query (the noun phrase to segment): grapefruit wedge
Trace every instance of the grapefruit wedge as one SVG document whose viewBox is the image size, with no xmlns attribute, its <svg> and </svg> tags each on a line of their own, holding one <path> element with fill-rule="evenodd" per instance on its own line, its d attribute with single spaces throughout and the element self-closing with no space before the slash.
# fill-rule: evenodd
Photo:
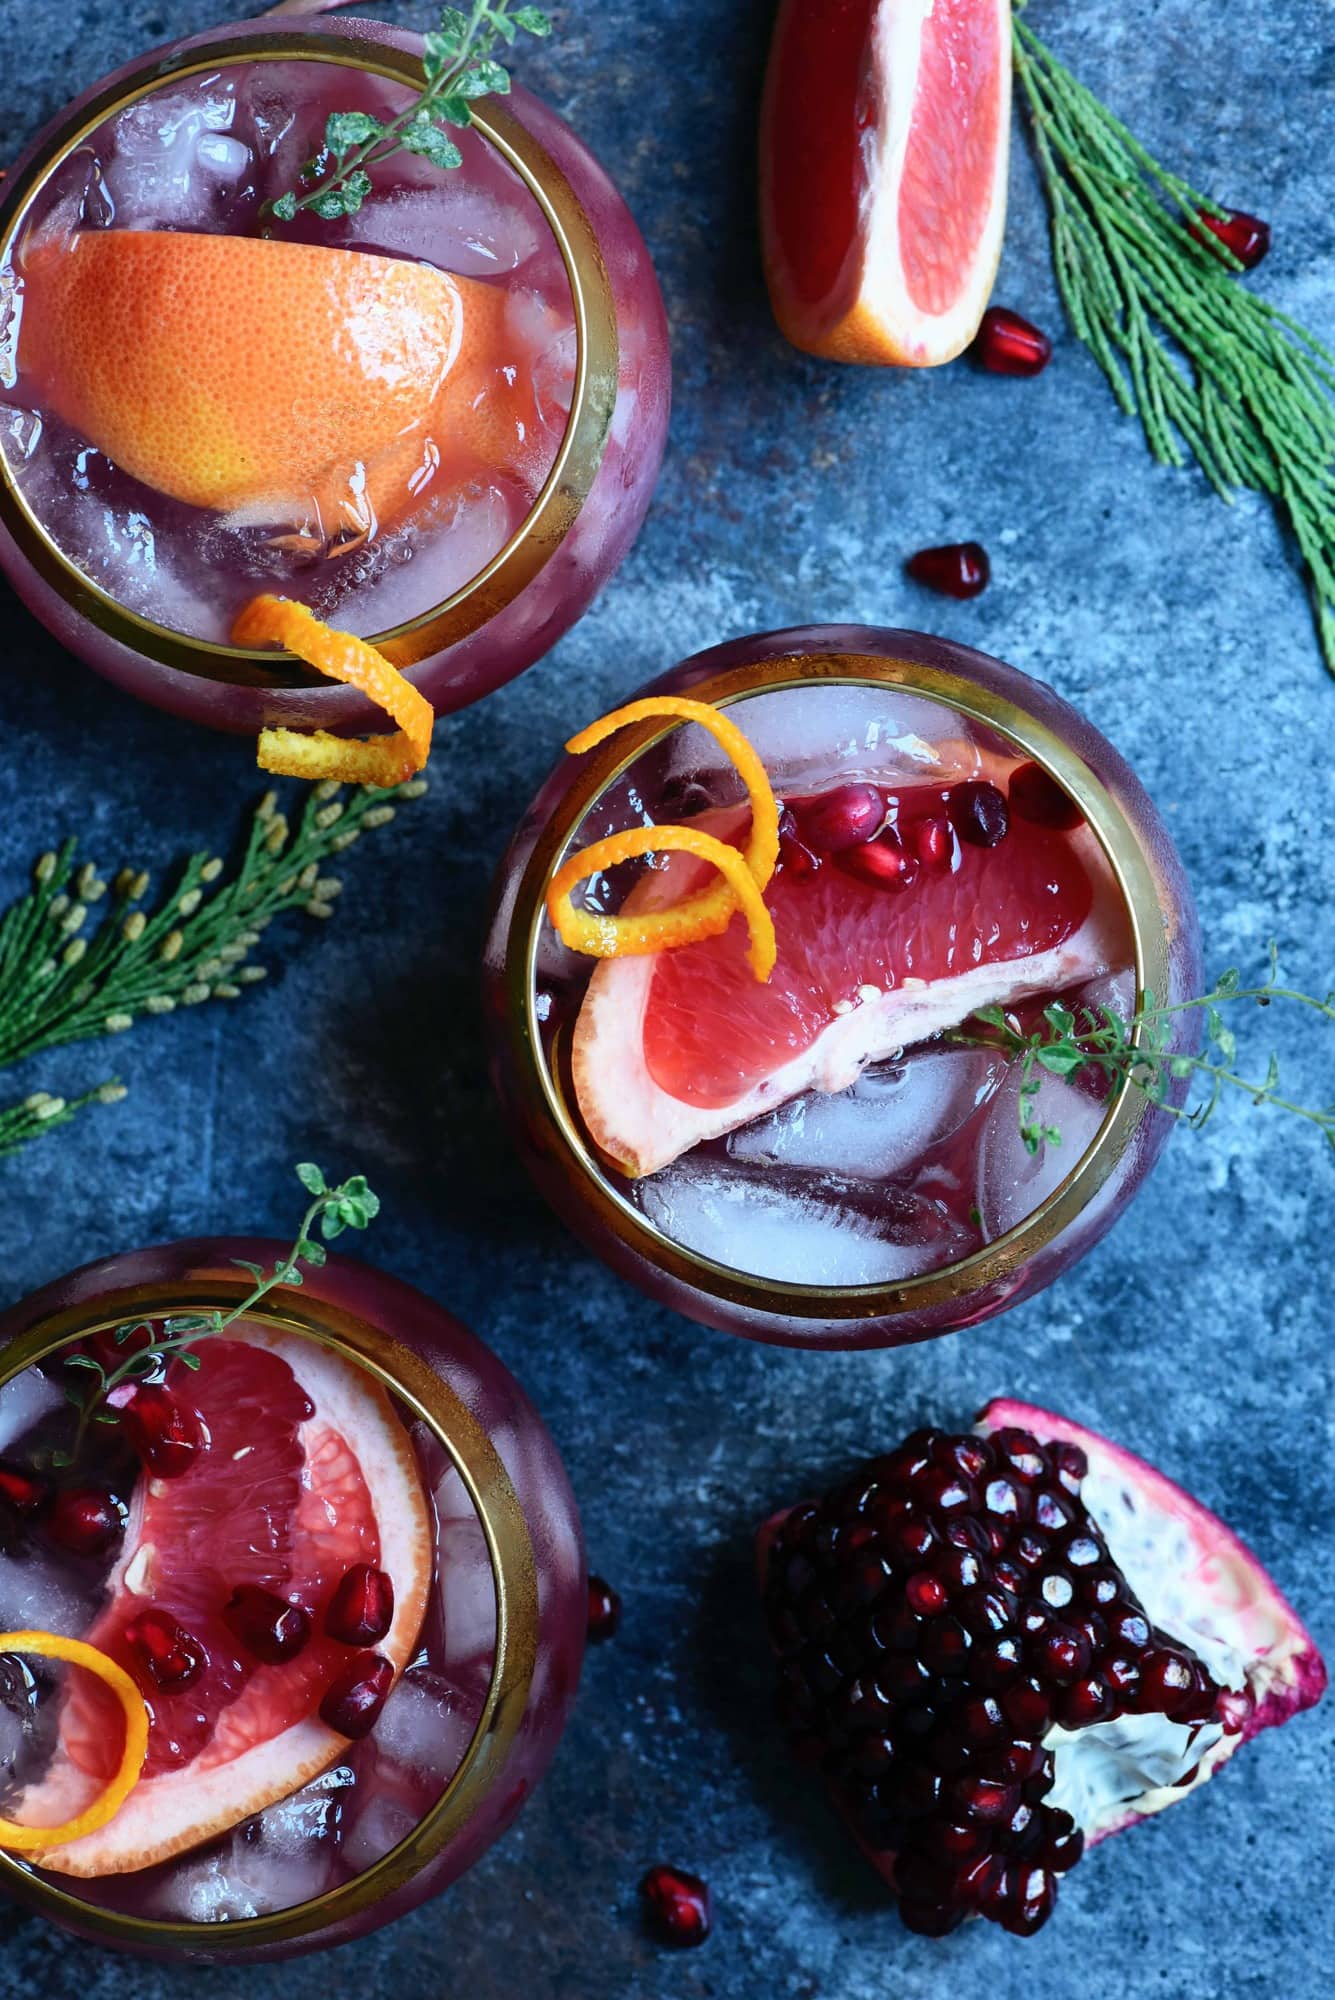
<svg viewBox="0 0 1335 2000">
<path fill-rule="evenodd" d="M 378 1648 L 400 1672 L 413 1651 L 423 1620 L 435 1561 L 431 1517 L 410 1443 L 381 1388 L 363 1371 L 313 1341 L 243 1325 L 199 1345 L 197 1373 L 174 1363 L 171 1386 L 196 1408 L 209 1434 L 209 1447 L 182 1477 L 139 1480 L 123 1547 L 109 1580 L 109 1600 L 85 1638 L 134 1675 L 149 1708 L 148 1748 L 140 1781 L 114 1818 L 98 1831 L 40 1856 L 41 1867 L 90 1878 L 142 1869 L 196 1846 L 301 1787 L 338 1757 L 347 1741 L 320 1721 L 317 1711 L 326 1687 L 354 1655 L 322 1632 L 323 1611 L 347 1568 L 359 1561 L 387 1570 L 396 1591 L 393 1624 Z M 26 1790 L 13 1815 L 28 1824 L 60 1825 L 98 1794 L 118 1761 L 124 1726 L 114 1696 L 82 1673 L 67 1684 L 57 1751 L 43 1779 Z M 234 1635 L 223 1618 L 224 1605 L 241 1585 L 257 1585 L 301 1605 L 312 1614 L 312 1635 L 301 1653 L 281 1665 L 263 1665 Z M 127 1628 L 151 1606 L 175 1620 L 205 1656 L 203 1672 L 189 1685 L 169 1693 L 153 1686 L 127 1637 Z"/>
<path fill-rule="evenodd" d="M 288 526 L 318 543 L 366 536 L 409 512 L 427 490 L 494 464 L 522 468 L 525 441 L 538 433 L 531 385 L 506 366 L 505 291 L 402 259 L 294 242 L 169 231 L 90 230 L 29 242 L 20 254 L 24 294 L 19 365 L 44 405 L 139 481 L 177 500 L 226 515 L 235 525 Z"/>
<path fill-rule="evenodd" d="M 1011 85 L 1009 0 L 781 0 L 760 119 L 760 191 L 762 248 L 772 304 L 781 329 L 793 345 L 827 359 L 928 367 L 953 359 L 972 340 L 986 306 L 1000 254 L 1005 216 Z"/>
<path fill-rule="evenodd" d="M 580 1113 L 595 1144 L 621 1170 L 636 1178 L 655 1172 L 691 1148 L 737 1127 L 808 1090 L 846 1090 L 867 1065 L 963 1022 L 980 1008 L 1066 990 L 1131 960 L 1125 905 L 1096 839 L 1083 822 L 1069 831 L 1012 817 L 1005 837 L 990 847 L 955 841 L 950 860 L 920 867 L 909 887 L 897 891 L 856 877 L 831 856 L 809 877 L 783 865 L 764 892 L 777 935 L 777 964 L 767 984 L 757 984 L 747 958 L 745 925 L 736 916 L 725 934 L 655 956 L 602 960 L 590 979 L 572 1041 L 572 1072 Z M 697 886 L 698 862 L 676 855 L 637 882 L 624 908 L 671 903 Z M 900 825 L 909 840 L 917 827 L 941 824 L 951 787 L 915 784 L 895 791 Z M 707 811 L 694 823 L 737 845 L 746 837 L 747 808 Z M 1003 789 L 1005 771 L 991 772 Z"/>
</svg>

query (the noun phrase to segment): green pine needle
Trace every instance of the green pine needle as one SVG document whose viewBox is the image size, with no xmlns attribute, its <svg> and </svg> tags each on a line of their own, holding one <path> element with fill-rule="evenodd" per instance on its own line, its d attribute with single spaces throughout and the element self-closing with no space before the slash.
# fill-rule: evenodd
<svg viewBox="0 0 1335 2000">
<path fill-rule="evenodd" d="M 371 170 L 401 151 L 419 155 L 445 172 L 461 166 L 463 156 L 448 131 L 472 124 L 471 102 L 481 97 L 509 93 L 510 75 L 494 58 L 496 50 L 514 43 L 520 31 L 539 37 L 549 36 L 552 23 L 534 6 L 511 7 L 510 0 L 474 0 L 470 13 L 451 6 L 443 9 L 438 29 L 424 35 L 424 88 L 406 110 L 387 123 L 361 111 L 333 113 L 326 122 L 323 150 L 302 171 L 303 192 L 288 191 L 269 206 L 278 221 L 290 221 L 304 210 L 330 221 L 358 212 L 372 188 Z"/>
<path fill-rule="evenodd" d="M 127 866 L 108 885 L 91 862 L 76 864 L 73 838 L 35 863 L 32 889 L 0 915 L 0 1069 L 70 1043 L 129 1032 L 140 1022 L 215 1001 L 233 1001 L 267 976 L 253 956 L 269 924 L 294 909 L 321 921 L 332 917 L 343 882 L 325 868 L 367 833 L 394 820 L 399 802 L 420 797 L 428 787 L 421 778 L 390 791 L 361 786 L 346 794 L 333 782 L 311 787 L 294 830 L 271 791 L 253 813 L 240 864 L 229 877 L 222 858 L 202 852 L 190 856 L 173 888 L 152 908 L 144 907 L 150 888 L 149 873 Z M 110 1079 L 79 1096 L 41 1090 L 0 1111 L 0 1158 L 59 1128 L 91 1104 L 113 1104 L 126 1094 L 118 1080 Z"/>
<path fill-rule="evenodd" d="M 1123 123 L 1065 68 L 1023 20 L 1013 22 L 1014 71 L 1028 104 L 1037 158 L 1050 204 L 1054 268 L 1071 327 L 1093 352 L 1125 414 L 1138 416 L 1155 459 L 1181 467 L 1189 454 L 1225 500 L 1238 488 L 1268 493 L 1287 517 L 1308 568 L 1319 639 L 1327 665 L 1335 674 L 1335 357 L 1314 336 L 1237 281 L 1238 260 L 1197 220 L 1202 212 L 1222 217 L 1227 211 L 1154 160 Z"/>
</svg>

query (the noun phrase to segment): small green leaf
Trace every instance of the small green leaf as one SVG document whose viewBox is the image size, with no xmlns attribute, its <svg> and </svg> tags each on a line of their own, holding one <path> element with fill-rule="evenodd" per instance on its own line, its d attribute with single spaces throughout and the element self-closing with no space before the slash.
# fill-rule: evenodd
<svg viewBox="0 0 1335 2000">
<path fill-rule="evenodd" d="M 63 1450 L 52 1451 L 50 1463 L 53 1469 L 58 1470 L 64 1469 L 72 1465 L 74 1461 L 71 1453 Z"/>
<path fill-rule="evenodd" d="M 459 52 L 460 44 L 457 38 L 436 32 L 428 32 L 424 37 L 423 69 L 428 84 L 437 83 L 446 73 L 453 64 Z"/>
<path fill-rule="evenodd" d="M 200 1357 L 191 1350 L 181 1350 L 177 1357 L 184 1366 L 193 1371 L 198 1371 L 201 1366 Z"/>
<path fill-rule="evenodd" d="M 516 26 L 525 32 L 540 38 L 549 37 L 552 31 L 551 19 L 539 8 L 528 6 L 522 6 L 514 11 L 512 18 Z"/>
<path fill-rule="evenodd" d="M 427 159 L 433 165 L 443 170 L 455 169 L 462 165 L 463 156 L 459 149 L 443 130 L 431 123 L 426 114 L 419 114 L 418 119 L 404 129 L 401 138 L 402 147 L 411 153 Z"/>
<path fill-rule="evenodd" d="M 115 1413 L 103 1410 L 96 1413 L 93 1421 L 102 1426 L 115 1426 L 119 1420 Z"/>
<path fill-rule="evenodd" d="M 309 1239 L 304 1239 L 297 1245 L 297 1255 L 314 1268 L 321 1268 L 327 1262 L 327 1253 L 322 1245 Z"/>
<path fill-rule="evenodd" d="M 150 1323 L 142 1321 L 131 1323 L 124 1323 L 115 1328 L 114 1339 L 117 1346 L 123 1346 L 136 1334 L 145 1333 L 152 1339 L 154 1330 Z"/>
<path fill-rule="evenodd" d="M 384 135 L 385 128 L 381 121 L 364 112 L 335 112 L 327 118 L 325 130 L 325 145 L 341 161 L 350 151 Z"/>
<path fill-rule="evenodd" d="M 437 100 L 433 107 L 435 115 L 446 122 L 460 128 L 466 128 L 472 124 L 472 114 L 468 101 L 454 94 L 448 94 Z"/>
<path fill-rule="evenodd" d="M 242 1259 L 231 1259 L 232 1264 L 238 1268 L 245 1270 L 259 1284 L 265 1281 L 266 1274 L 263 1267 L 257 1263 Z"/>
<path fill-rule="evenodd" d="M 320 1226 L 322 1234 L 326 1240 L 332 1240 L 342 1233 L 345 1225 L 340 1216 L 332 1210 L 325 1212 L 320 1219 Z"/>
<path fill-rule="evenodd" d="M 1225 998 L 1231 997 L 1237 992 L 1241 982 L 1239 970 L 1231 968 L 1223 973 L 1217 981 L 1215 990 L 1218 996 Z"/>
<path fill-rule="evenodd" d="M 498 64 L 483 59 L 471 65 L 460 77 L 455 87 L 455 94 L 463 98 L 473 99 L 492 94 L 503 95 L 510 92 L 510 78 L 508 72 Z"/>
<path fill-rule="evenodd" d="M 1190 1076 L 1195 1068 L 1195 1064 L 1192 1058 L 1185 1056 L 1171 1057 L 1168 1067 L 1174 1078 L 1180 1079 Z"/>
<path fill-rule="evenodd" d="M 295 1171 L 300 1182 L 312 1195 L 319 1196 L 328 1192 L 326 1178 L 322 1170 L 312 1162 L 302 1162 L 296 1166 Z"/>
<path fill-rule="evenodd" d="M 271 207 L 271 213 L 278 220 L 287 222 L 293 220 L 297 213 L 297 198 L 295 194 L 289 191 L 274 201 Z"/>
<path fill-rule="evenodd" d="M 1069 1076 L 1084 1065 L 1086 1058 L 1081 1050 L 1068 1046 L 1054 1045 L 1039 1048 L 1036 1052 L 1036 1060 L 1048 1072 L 1059 1077 Z"/>
<path fill-rule="evenodd" d="M 94 1371 L 102 1381 L 106 1381 L 106 1373 L 101 1363 L 92 1356 L 77 1352 L 65 1356 L 65 1366 L 73 1368 L 80 1368 Z"/>
</svg>

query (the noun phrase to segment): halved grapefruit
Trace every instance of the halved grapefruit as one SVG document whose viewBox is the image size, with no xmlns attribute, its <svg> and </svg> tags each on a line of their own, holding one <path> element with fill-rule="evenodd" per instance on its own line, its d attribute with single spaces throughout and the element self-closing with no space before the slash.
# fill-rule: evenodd
<svg viewBox="0 0 1335 2000">
<path fill-rule="evenodd" d="M 408 513 L 422 496 L 485 465 L 521 467 L 539 428 L 532 384 L 506 365 L 505 290 L 406 260 L 318 245 L 187 232 L 124 229 L 39 237 L 23 246 L 19 263 L 25 289 L 18 365 L 42 401 L 79 434 L 140 481 L 178 501 L 223 513 L 237 525 L 289 526 L 319 544 L 362 537 Z"/>
<path fill-rule="evenodd" d="M 1095 837 L 1084 822 L 1068 830 L 1011 816 L 1008 833 L 994 846 L 955 841 L 949 859 L 919 868 L 909 888 L 897 892 L 853 875 L 832 856 L 810 877 L 783 865 L 764 891 L 777 936 L 778 960 L 767 984 L 757 984 L 747 958 L 745 925 L 737 917 L 725 934 L 652 957 L 607 959 L 595 967 L 577 1020 L 572 1045 L 572 1072 L 580 1112 L 596 1146 L 624 1172 L 639 1178 L 809 1089 L 835 1093 L 851 1086 L 866 1065 L 965 1021 L 980 1008 L 1062 991 L 1130 960 L 1126 907 Z M 677 855 L 636 883 L 625 907 L 645 908 L 676 900 L 696 887 L 696 862 Z M 899 823 L 906 832 L 943 823 L 950 784 L 894 787 Z M 696 823 L 736 845 L 746 836 L 746 808 L 704 812 Z M 970 769 L 1005 787 L 1007 772 L 999 760 L 982 765 L 972 751 Z"/>
<path fill-rule="evenodd" d="M 760 194 L 762 246 L 771 299 L 781 330 L 796 346 L 826 359 L 928 367 L 951 360 L 972 340 L 987 303 L 1000 253 L 1005 215 L 1011 84 L 1009 0 L 781 0 L 760 121 Z"/>
<path fill-rule="evenodd" d="M 300 1788 L 344 1751 L 346 1739 L 324 1725 L 316 1714 L 326 1687 L 352 1655 L 322 1632 L 321 1612 L 350 1564 L 367 1561 L 389 1572 L 396 1593 L 393 1624 L 378 1648 L 400 1672 L 413 1651 L 424 1616 L 434 1563 L 432 1520 L 409 1440 L 381 1388 L 362 1370 L 311 1340 L 243 1324 L 199 1345 L 197 1373 L 173 1364 L 172 1387 L 189 1398 L 209 1433 L 209 1447 L 182 1477 L 139 1479 L 121 1556 L 109 1579 L 110 1600 L 85 1637 L 135 1676 L 149 1708 L 149 1738 L 142 1778 L 116 1816 L 99 1831 L 40 1856 L 42 1867 L 84 1878 L 139 1870 L 193 1847 Z M 12 1816 L 28 1824 L 60 1825 L 100 1792 L 119 1759 L 124 1725 L 113 1696 L 82 1673 L 67 1684 L 57 1752 L 42 1781 L 26 1789 Z M 247 1584 L 273 1592 L 311 1612 L 314 1632 L 304 1650 L 282 1665 L 264 1665 L 234 1636 L 222 1613 L 234 1591 Z M 200 1677 L 173 1693 L 148 1685 L 126 1630 L 150 1605 L 175 1620 L 207 1657 Z"/>
</svg>

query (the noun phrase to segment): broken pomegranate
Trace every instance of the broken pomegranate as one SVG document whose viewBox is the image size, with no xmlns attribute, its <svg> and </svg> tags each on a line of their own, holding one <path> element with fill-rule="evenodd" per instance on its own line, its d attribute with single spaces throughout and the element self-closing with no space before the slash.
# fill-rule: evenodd
<svg viewBox="0 0 1335 2000">
<path fill-rule="evenodd" d="M 1177 1800 L 1214 1774 L 1246 1739 L 1317 1701 L 1326 1673 L 1312 1639 L 1258 1562 L 1214 1516 L 1144 1461 L 1059 1416 L 1001 1400 L 983 1410 L 972 1435 L 920 1430 L 819 1501 L 800 1504 L 761 1529 L 759 1549 L 767 1621 L 780 1672 L 780 1711 L 799 1757 L 821 1767 L 858 1841 L 897 1894 L 908 1927 L 937 1936 L 978 1914 L 1027 1936 L 1051 1915 L 1060 1877 L 1097 1841 Z"/>
</svg>

